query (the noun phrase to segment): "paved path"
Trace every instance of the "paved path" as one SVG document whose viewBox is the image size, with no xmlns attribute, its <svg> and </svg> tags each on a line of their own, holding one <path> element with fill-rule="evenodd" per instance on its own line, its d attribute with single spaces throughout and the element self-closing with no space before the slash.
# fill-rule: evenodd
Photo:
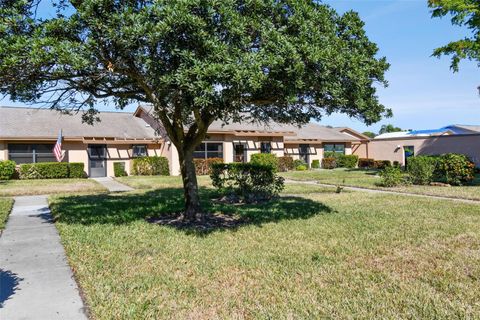
<svg viewBox="0 0 480 320">
<path fill-rule="evenodd" d="M 123 192 L 130 191 L 134 190 L 134 189 L 117 181 L 110 177 L 104 177 L 100 178 L 91 178 L 94 180 L 98 182 L 108 189 L 111 192 Z"/>
<path fill-rule="evenodd" d="M 46 196 L 27 196 L 25 197 L 16 197 L 14 206 L 5 229 L 0 238 L 0 320 L 30 319 L 41 320 L 69 319 L 67 320 L 87 319 L 77 286 L 66 258 L 65 253 L 48 207 Z"/>
<path fill-rule="evenodd" d="M 425 198 L 430 198 L 435 199 L 456 201 L 460 202 L 480 204 L 480 200 L 464 199 L 451 197 L 430 195 L 420 194 L 405 192 L 392 191 L 375 189 L 361 187 L 345 186 L 341 186 L 346 190 L 360 191 L 372 193 L 391 194 L 409 196 Z M 328 184 L 320 183 L 315 181 L 295 180 L 286 179 L 284 182 L 294 184 L 299 184 L 297 183 L 304 184 L 315 185 L 329 187 L 337 187 L 333 184 Z"/>
</svg>

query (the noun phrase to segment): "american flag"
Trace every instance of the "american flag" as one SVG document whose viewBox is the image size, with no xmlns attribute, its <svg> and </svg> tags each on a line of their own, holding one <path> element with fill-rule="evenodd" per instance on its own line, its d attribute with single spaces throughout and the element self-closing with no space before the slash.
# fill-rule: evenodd
<svg viewBox="0 0 480 320">
<path fill-rule="evenodd" d="M 63 152 L 62 151 L 62 130 L 60 130 L 59 133 L 56 143 L 53 149 L 53 152 L 58 162 L 60 162 L 63 160 L 64 156 Z"/>
</svg>

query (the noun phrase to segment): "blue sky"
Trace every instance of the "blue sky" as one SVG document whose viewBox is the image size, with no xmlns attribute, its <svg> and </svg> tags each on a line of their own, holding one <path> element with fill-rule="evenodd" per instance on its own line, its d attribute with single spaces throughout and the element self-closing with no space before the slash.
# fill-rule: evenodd
<svg viewBox="0 0 480 320">
<path fill-rule="evenodd" d="M 370 39 L 379 45 L 381 56 L 386 56 L 391 66 L 386 75 L 390 87 L 379 89 L 378 93 L 381 103 L 393 109 L 394 118 L 385 119 L 374 125 L 367 127 L 360 121 L 336 114 L 322 119 L 321 124 L 336 126 L 348 126 L 361 131 L 378 131 L 381 125 L 390 123 L 405 129 L 425 129 L 436 128 L 451 124 L 480 124 L 480 97 L 476 88 L 480 84 L 479 69 L 474 62 L 462 62 L 459 73 L 454 73 L 449 69 L 450 61 L 448 57 L 440 59 L 431 57 L 432 50 L 452 40 L 456 40 L 468 34 L 466 28 L 452 26 L 448 18 L 431 19 L 426 0 L 324 0 L 340 13 L 350 10 L 357 11 L 365 22 L 365 28 Z M 0 100 L 1 105 L 22 105 L 7 100 Z M 115 108 L 99 106 L 101 110 L 112 110 Z M 133 111 L 136 106 L 130 106 L 125 111 Z"/>
<path fill-rule="evenodd" d="M 459 73 L 454 73 L 449 69 L 450 61 L 448 57 L 438 59 L 431 56 L 433 49 L 454 40 L 460 39 L 468 34 L 468 29 L 451 25 L 448 17 L 431 19 L 426 0 L 324 0 L 340 13 L 350 10 L 358 11 L 365 24 L 365 28 L 370 39 L 378 44 L 381 56 L 386 56 L 391 66 L 386 76 L 390 86 L 385 89 L 380 89 L 378 93 L 381 103 L 393 109 L 394 117 L 383 120 L 368 128 L 360 122 L 341 115 L 334 115 L 323 120 L 322 124 L 337 126 L 346 125 L 358 130 L 377 131 L 382 124 L 391 123 L 405 129 L 436 128 L 451 124 L 480 124 L 480 98 L 476 89 L 480 84 L 480 71 L 474 62 L 462 62 Z"/>
</svg>

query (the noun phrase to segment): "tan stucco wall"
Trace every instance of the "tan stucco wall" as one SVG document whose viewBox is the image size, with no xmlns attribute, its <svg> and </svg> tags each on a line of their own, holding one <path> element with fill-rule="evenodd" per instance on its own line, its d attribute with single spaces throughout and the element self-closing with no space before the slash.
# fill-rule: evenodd
<svg viewBox="0 0 480 320">
<path fill-rule="evenodd" d="M 0 141 L 0 161 L 3 160 L 7 160 L 8 158 L 7 146 L 5 142 L 4 141 Z"/>
<path fill-rule="evenodd" d="M 310 148 L 309 153 L 309 165 L 311 165 L 312 161 L 315 160 L 321 160 L 323 157 L 323 145 L 321 144 L 309 144 Z M 300 158 L 299 151 L 299 144 L 297 143 L 286 143 L 285 146 L 285 154 L 286 156 L 290 156 L 295 160 L 299 159 Z"/>
<path fill-rule="evenodd" d="M 403 146 L 414 146 L 415 155 L 430 155 L 448 153 L 458 153 L 467 155 L 475 162 L 477 166 L 480 166 L 480 135 L 469 135 L 467 136 L 449 136 L 433 137 L 406 139 L 384 140 L 372 140 L 369 145 L 369 149 L 372 158 L 379 160 L 385 160 L 398 161 L 403 164 L 405 164 Z"/>
<path fill-rule="evenodd" d="M 132 145 L 128 144 L 107 144 L 107 158 L 106 162 L 107 172 L 107 176 L 114 176 L 113 164 L 116 162 L 125 162 L 125 169 L 127 173 L 130 173 L 132 154 Z M 74 162 L 80 162 L 84 163 L 84 169 L 87 174 L 89 173 L 89 161 L 87 149 L 88 145 L 80 141 L 67 141 L 62 144 L 62 148 L 65 153 L 65 157 L 63 161 Z M 147 144 L 148 156 L 162 155 L 163 144 Z M 2 141 L 0 144 L 0 160 L 8 159 L 8 141 Z M 54 141 L 11 141 L 11 143 L 49 143 L 54 144 Z"/>
<path fill-rule="evenodd" d="M 369 156 L 369 152 L 368 143 L 364 142 L 365 143 L 357 144 L 352 144 L 351 148 L 352 152 L 352 154 L 356 155 L 360 158 L 368 158 Z"/>
</svg>

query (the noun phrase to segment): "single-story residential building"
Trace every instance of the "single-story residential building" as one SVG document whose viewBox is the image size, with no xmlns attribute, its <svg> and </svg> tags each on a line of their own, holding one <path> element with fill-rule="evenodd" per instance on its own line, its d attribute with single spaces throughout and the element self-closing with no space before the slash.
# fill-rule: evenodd
<svg viewBox="0 0 480 320">
<path fill-rule="evenodd" d="M 207 139 L 198 147 L 194 154 L 194 158 L 223 158 L 224 162 L 250 162 L 251 155 L 257 153 L 273 153 L 279 156 L 290 156 L 295 159 L 302 159 L 309 165 L 315 160 L 322 160 L 325 150 L 345 154 L 355 154 L 365 158 L 368 154 L 368 137 L 349 128 L 333 128 L 311 123 L 301 127 L 272 123 L 267 126 L 249 123 L 241 123 L 223 124 L 218 121 L 214 121 L 209 128 Z M 160 132 L 165 132 L 147 107 L 139 107 L 133 115 L 140 117 L 153 126 Z M 164 154 L 169 160 L 171 175 L 177 175 L 180 171 L 178 157 L 175 147 L 169 144 L 168 152 Z"/>
<path fill-rule="evenodd" d="M 68 115 L 46 109 L 15 107 L 0 107 L 0 160 L 11 159 L 18 164 L 56 161 L 52 150 L 61 129 L 63 139 L 62 148 L 65 153 L 64 162 L 83 162 L 87 173 L 90 177 L 113 176 L 113 162 L 124 162 L 126 172 L 130 172 L 131 160 L 136 157 L 157 155 L 168 157 L 171 175 L 179 175 L 179 166 L 178 155 L 174 145 L 170 143 L 161 125 L 149 111 L 148 107 L 139 107 L 134 113 L 116 112 L 103 112 L 99 114 L 100 121 L 92 125 L 82 123 L 80 114 Z M 356 154 L 360 157 L 369 157 L 368 137 L 348 128 L 333 128 L 311 123 L 300 128 L 290 125 L 272 124 L 268 126 L 252 124 L 230 124 L 224 125 L 220 122 L 215 122 L 209 127 L 208 137 L 195 151 L 195 158 L 221 158 L 226 162 L 247 162 L 254 153 L 273 153 L 279 156 L 289 155 L 296 159 L 304 159 L 309 165 L 314 160 L 321 160 L 325 151 L 331 151 L 346 154 Z"/>
<path fill-rule="evenodd" d="M 165 146 L 164 138 L 157 135 L 155 130 L 141 118 L 135 117 L 130 113 L 114 112 L 101 112 L 100 117 L 101 121 L 92 126 L 81 122 L 81 114 L 68 115 L 47 109 L 41 109 L 17 107 L 0 107 L 0 160 L 12 159 L 18 164 L 57 161 L 52 151 L 60 131 L 62 129 L 64 157 L 63 161 L 70 162 L 84 162 L 86 173 L 91 177 L 114 176 L 113 163 L 119 161 L 124 162 L 126 171 L 130 172 L 130 159 L 140 156 L 152 155 L 163 155 Z"/>
<path fill-rule="evenodd" d="M 409 156 L 420 155 L 433 155 L 447 153 L 458 153 L 467 155 L 475 163 L 477 167 L 480 167 L 480 126 L 468 125 L 450 125 L 442 128 L 429 130 L 416 130 L 396 132 L 381 134 L 370 141 L 369 146 L 370 151 L 375 159 L 396 161 L 405 166 L 406 160 Z"/>
</svg>

